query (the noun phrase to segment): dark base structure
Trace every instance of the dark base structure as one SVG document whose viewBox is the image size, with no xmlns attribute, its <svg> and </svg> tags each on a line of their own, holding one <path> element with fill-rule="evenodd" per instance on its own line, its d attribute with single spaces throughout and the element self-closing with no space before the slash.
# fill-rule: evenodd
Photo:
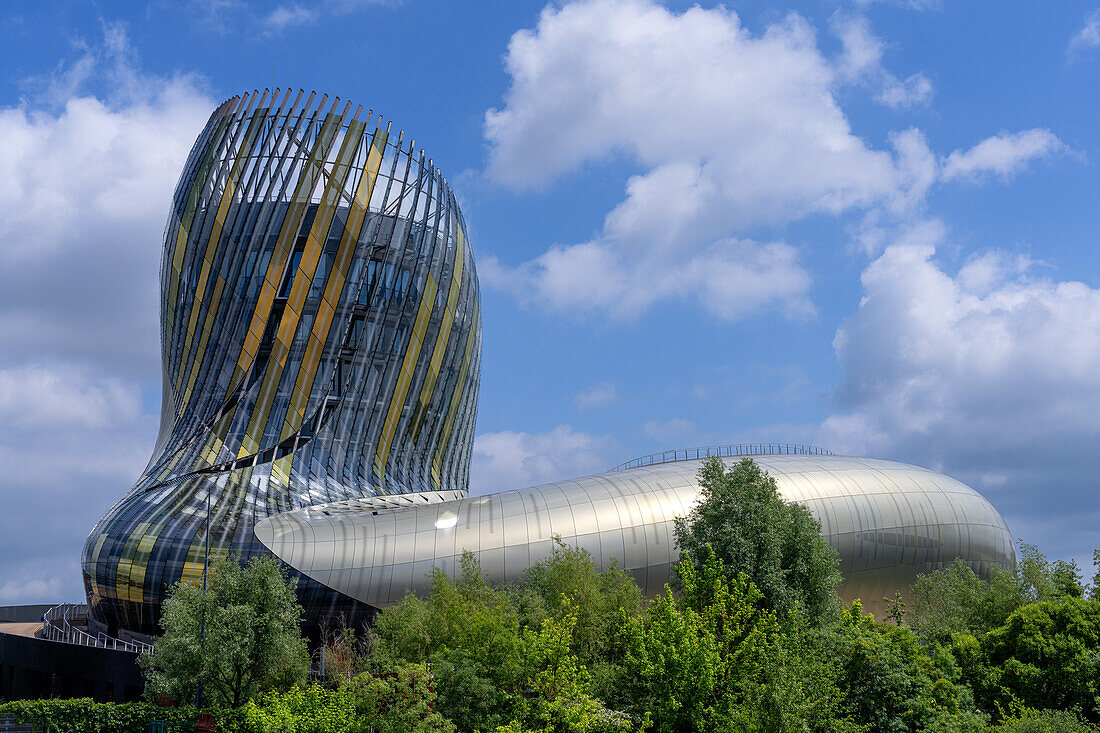
<svg viewBox="0 0 1100 733">
<path fill-rule="evenodd" d="M 0 623 L 0 700 L 59 698 L 91 698 L 99 702 L 127 702 L 140 699 L 144 688 L 144 680 L 137 664 L 137 655 L 130 652 L 49 640 L 7 631 L 8 624 Z M 28 624 L 41 621 L 43 611 L 48 606 L 18 606 L 0 608 L 0 620 L 14 624 Z"/>
</svg>

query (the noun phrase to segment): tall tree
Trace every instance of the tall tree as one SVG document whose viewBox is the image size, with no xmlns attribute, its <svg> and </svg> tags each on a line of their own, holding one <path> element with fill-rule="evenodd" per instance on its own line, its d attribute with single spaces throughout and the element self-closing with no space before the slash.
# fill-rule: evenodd
<svg viewBox="0 0 1100 733">
<path fill-rule="evenodd" d="M 989 579 L 981 579 L 965 561 L 958 559 L 950 565 L 919 576 L 910 591 L 911 605 L 905 619 L 923 641 L 946 640 L 952 633 L 963 632 L 982 634 L 1004 623 L 1011 613 L 1026 603 L 1023 587 L 1015 575 L 1008 570 L 996 568 Z"/>
<path fill-rule="evenodd" d="M 210 571 L 208 593 L 193 582 L 181 581 L 173 586 L 162 610 L 161 626 L 164 633 L 157 639 L 154 654 L 144 654 L 139 660 L 147 678 L 147 695 L 165 694 L 186 703 L 194 699 L 200 682 L 210 704 L 220 707 L 239 706 L 259 693 L 273 689 L 285 689 L 305 678 L 309 661 L 307 646 L 300 632 L 301 609 L 295 597 L 295 580 L 288 581 L 273 558 L 258 558 L 242 566 L 234 556 L 216 558 Z"/>
<path fill-rule="evenodd" d="M 839 607 L 836 589 L 841 582 L 838 553 L 822 538 L 820 524 L 804 506 L 785 502 L 780 495 L 775 481 L 750 458 L 744 458 L 729 470 L 720 458 L 713 457 L 704 462 L 699 472 L 700 501 L 687 516 L 676 520 L 675 533 L 680 549 L 699 567 L 706 561 L 708 544 L 723 564 L 734 572 L 744 573 L 761 593 L 763 606 L 783 615 L 798 608 L 813 623 L 834 616 Z"/>
</svg>

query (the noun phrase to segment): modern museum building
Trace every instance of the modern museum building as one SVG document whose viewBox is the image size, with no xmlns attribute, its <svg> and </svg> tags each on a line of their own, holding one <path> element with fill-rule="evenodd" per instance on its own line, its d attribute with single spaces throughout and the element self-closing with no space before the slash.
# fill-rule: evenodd
<svg viewBox="0 0 1100 733">
<path fill-rule="evenodd" d="M 834 455 L 816 448 L 783 444 L 715 447 L 655 454 L 597 475 L 478 496 L 467 493 L 480 383 L 481 337 L 478 279 L 465 221 L 448 182 L 413 141 L 361 107 L 325 96 L 275 90 L 231 98 L 215 110 L 191 150 L 172 200 L 165 232 L 160 274 L 163 396 L 160 426 L 152 457 L 133 487 L 96 523 L 87 540 L 82 559 L 89 628 L 126 639 L 155 634 L 167 588 L 181 579 L 199 581 L 211 555 L 276 556 L 298 582 L 298 594 L 312 625 L 340 616 L 354 622 L 424 586 L 431 567 L 451 572 L 463 551 L 472 551 L 492 580 L 513 580 L 551 552 L 555 539 L 587 549 L 601 566 L 617 561 L 651 594 L 661 591 L 678 556 L 671 526 L 698 498 L 697 473 L 703 457 L 751 455 L 777 482 L 784 499 L 807 505 L 841 558 L 842 596 L 876 603 L 911 584 L 917 575 L 961 559 L 982 575 L 1016 563 L 1011 535 L 998 511 L 972 488 L 933 471 L 884 460 Z"/>
</svg>

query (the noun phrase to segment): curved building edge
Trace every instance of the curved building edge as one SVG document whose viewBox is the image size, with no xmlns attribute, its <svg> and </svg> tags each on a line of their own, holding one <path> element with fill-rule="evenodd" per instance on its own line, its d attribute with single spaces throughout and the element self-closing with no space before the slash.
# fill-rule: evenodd
<svg viewBox="0 0 1100 733">
<path fill-rule="evenodd" d="M 356 502 L 339 502 L 294 510 L 265 518 L 255 526 L 256 538 L 297 573 L 376 609 L 398 602 L 409 591 L 425 593 L 433 567 L 453 576 L 463 551 L 473 551 L 491 582 L 514 582 L 531 566 L 551 555 L 555 538 L 588 551 L 599 566 L 608 567 L 614 562 L 632 574 L 647 596 L 661 593 L 679 556 L 673 529 L 675 518 L 687 514 L 701 494 L 697 476 L 702 460 L 687 460 L 616 471 L 526 488 L 442 501 L 423 500 L 400 507 L 361 506 Z M 930 470 L 887 460 L 827 455 L 759 455 L 752 458 L 777 481 L 782 498 L 805 505 L 821 524 L 823 537 L 838 551 L 844 581 L 839 593 L 847 602 L 859 598 L 867 609 L 881 614 L 885 598 L 906 591 L 919 574 L 944 567 L 960 557 L 979 575 L 988 576 L 995 567 L 1015 568 L 1015 549 L 1005 520 L 985 498 L 963 483 Z"/>
</svg>

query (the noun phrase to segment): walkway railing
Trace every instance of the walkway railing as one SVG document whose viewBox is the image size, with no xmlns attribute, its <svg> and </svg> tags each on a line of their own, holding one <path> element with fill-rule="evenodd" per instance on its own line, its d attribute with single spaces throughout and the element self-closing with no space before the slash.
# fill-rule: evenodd
<svg viewBox="0 0 1100 733">
<path fill-rule="evenodd" d="M 99 648 L 112 649 L 136 654 L 153 652 L 154 646 L 138 641 L 126 641 L 109 636 L 102 632 L 94 636 L 88 633 L 77 625 L 86 619 L 87 609 L 86 604 L 63 603 L 49 609 L 43 616 L 43 625 L 42 638 L 55 641 Z"/>
<path fill-rule="evenodd" d="M 785 443 L 752 443 L 748 444 L 717 445 L 666 451 L 636 458 L 609 469 L 615 471 L 679 461 L 694 460 L 712 457 L 737 457 L 759 455 L 810 455 L 833 456 L 832 452 L 815 446 Z"/>
</svg>

